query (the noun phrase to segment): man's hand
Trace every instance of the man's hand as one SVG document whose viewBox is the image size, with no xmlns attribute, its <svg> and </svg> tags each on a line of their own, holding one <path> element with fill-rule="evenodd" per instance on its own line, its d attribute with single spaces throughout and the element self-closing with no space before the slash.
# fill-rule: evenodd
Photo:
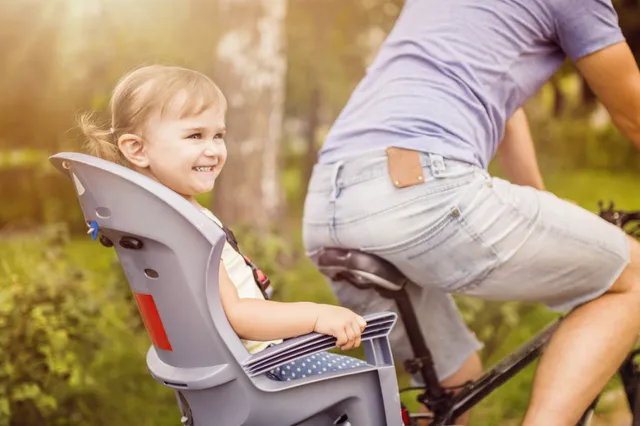
<svg viewBox="0 0 640 426">
<path fill-rule="evenodd" d="M 362 317 L 347 309 L 342 307 L 330 305 L 320 305 L 314 331 L 319 333 L 333 336 L 337 338 L 336 346 L 340 347 L 342 350 L 346 350 L 358 347 L 360 345 L 362 332 L 366 326 L 366 322 Z"/>
</svg>

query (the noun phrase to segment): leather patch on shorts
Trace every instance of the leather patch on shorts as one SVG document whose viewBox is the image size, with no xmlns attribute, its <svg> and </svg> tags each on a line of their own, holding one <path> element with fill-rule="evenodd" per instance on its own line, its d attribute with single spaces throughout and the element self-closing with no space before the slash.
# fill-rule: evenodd
<svg viewBox="0 0 640 426">
<path fill-rule="evenodd" d="M 422 166 L 420 160 L 420 153 L 417 151 L 394 147 L 390 147 L 386 149 L 389 173 L 391 180 L 394 186 L 398 188 L 408 187 L 424 183 L 424 175 Z"/>
</svg>

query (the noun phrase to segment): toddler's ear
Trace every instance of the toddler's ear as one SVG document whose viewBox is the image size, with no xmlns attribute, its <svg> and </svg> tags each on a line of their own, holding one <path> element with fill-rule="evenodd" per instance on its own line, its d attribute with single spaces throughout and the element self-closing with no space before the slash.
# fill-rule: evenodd
<svg viewBox="0 0 640 426">
<path fill-rule="evenodd" d="M 130 164 L 142 168 L 146 168 L 149 166 L 149 162 L 146 153 L 144 141 L 139 136 L 132 134 L 124 134 L 118 138 L 118 147 Z"/>
</svg>

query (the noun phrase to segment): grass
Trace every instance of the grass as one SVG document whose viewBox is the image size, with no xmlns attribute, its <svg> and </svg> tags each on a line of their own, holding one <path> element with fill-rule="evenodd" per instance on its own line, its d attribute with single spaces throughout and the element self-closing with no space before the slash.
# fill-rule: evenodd
<svg viewBox="0 0 640 426">
<path fill-rule="evenodd" d="M 617 207 L 632 210 L 640 210 L 640 191 L 638 191 L 639 175 L 634 173 L 615 174 L 603 171 L 582 170 L 580 171 L 551 173 L 545 176 L 547 186 L 550 191 L 563 198 L 571 199 L 587 209 L 596 211 L 598 200 L 613 201 Z"/>
</svg>

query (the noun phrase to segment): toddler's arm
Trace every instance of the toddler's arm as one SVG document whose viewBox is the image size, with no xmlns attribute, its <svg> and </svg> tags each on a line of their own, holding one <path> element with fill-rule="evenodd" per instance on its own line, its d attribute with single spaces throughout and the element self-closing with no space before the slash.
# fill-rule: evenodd
<svg viewBox="0 0 640 426">
<path fill-rule="evenodd" d="M 284 303 L 259 299 L 239 298 L 236 288 L 221 262 L 219 273 L 219 285 L 222 304 L 226 315 L 235 332 L 242 338 L 250 340 L 263 341 L 293 337 L 309 333 L 313 331 L 337 337 L 337 346 L 345 350 L 359 346 L 361 334 L 367 324 L 362 317 L 347 309 L 338 306 L 317 304 L 308 302 Z"/>
</svg>

